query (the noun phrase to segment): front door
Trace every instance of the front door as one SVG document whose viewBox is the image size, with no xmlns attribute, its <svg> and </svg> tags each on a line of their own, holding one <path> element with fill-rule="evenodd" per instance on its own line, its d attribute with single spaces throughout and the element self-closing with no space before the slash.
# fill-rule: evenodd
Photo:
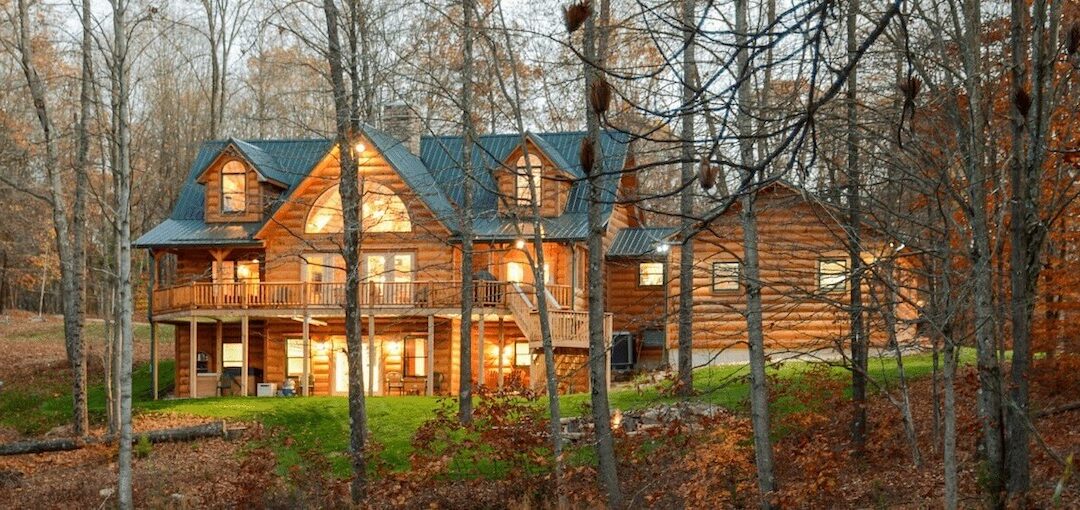
<svg viewBox="0 0 1080 510">
<path fill-rule="evenodd" d="M 342 349 L 334 351 L 333 370 L 333 377 L 332 394 L 337 395 L 347 395 L 349 388 L 348 354 Z M 370 390 L 370 383 L 373 374 L 374 384 L 374 394 L 381 394 L 382 382 L 379 363 L 375 363 L 373 371 L 369 363 L 369 344 L 366 342 L 362 344 L 362 350 L 361 354 L 364 371 L 364 386 L 366 390 Z M 376 351 L 375 360 L 380 359 L 378 346 L 376 346 Z"/>
</svg>

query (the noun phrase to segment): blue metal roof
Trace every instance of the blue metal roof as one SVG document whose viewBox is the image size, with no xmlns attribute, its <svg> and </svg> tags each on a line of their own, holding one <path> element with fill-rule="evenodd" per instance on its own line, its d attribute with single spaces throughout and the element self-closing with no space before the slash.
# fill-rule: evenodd
<svg viewBox="0 0 1080 510">
<path fill-rule="evenodd" d="M 665 227 L 639 227 L 637 228 L 625 228 L 618 231 L 607 253 L 607 257 L 628 257 L 637 258 L 657 255 L 656 247 L 667 240 L 666 239 L 675 233 L 678 229 Z"/>
<path fill-rule="evenodd" d="M 290 140 L 243 140 L 205 141 L 194 160 L 170 217 L 136 240 L 135 247 L 255 244 L 253 237 L 262 223 L 226 224 L 206 224 L 204 220 L 204 186 L 196 181 L 214 159 L 231 143 L 237 148 L 262 175 L 288 187 L 282 196 L 288 197 L 315 166 L 333 148 L 333 141 L 324 139 Z M 454 233 L 458 230 L 457 207 L 463 197 L 463 174 L 460 164 L 462 136 L 422 136 L 419 155 L 412 154 L 404 144 L 380 130 L 365 125 L 363 131 L 389 163 L 441 221 Z M 589 199 L 589 183 L 580 167 L 579 150 L 585 132 L 531 133 L 525 135 L 555 164 L 562 167 L 573 179 L 567 204 L 562 216 L 542 219 L 545 238 L 564 240 L 587 238 L 587 214 Z M 478 169 L 474 209 L 476 220 L 475 233 L 479 239 L 513 239 L 518 231 L 514 219 L 498 216 L 498 190 L 492 174 L 521 143 L 521 134 L 480 135 L 472 152 L 473 166 Z M 604 132 L 601 137 L 604 174 L 598 180 L 602 190 L 602 216 L 606 222 L 612 212 L 620 170 L 624 167 L 629 147 L 629 135 L 617 132 Z M 270 204 L 270 215 L 285 201 L 280 200 Z"/>
</svg>

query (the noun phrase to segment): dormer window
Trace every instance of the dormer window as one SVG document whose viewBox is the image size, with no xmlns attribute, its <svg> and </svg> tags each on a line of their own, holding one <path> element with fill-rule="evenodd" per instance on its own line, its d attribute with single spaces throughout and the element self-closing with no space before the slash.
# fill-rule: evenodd
<svg viewBox="0 0 1080 510">
<path fill-rule="evenodd" d="M 221 213 L 242 213 L 246 211 L 247 195 L 246 185 L 247 183 L 247 169 L 244 164 L 236 160 L 232 160 L 225 164 L 222 169 L 221 176 Z"/>
<path fill-rule="evenodd" d="M 535 203 L 537 207 L 541 206 L 542 193 L 540 186 L 540 176 L 542 169 L 542 162 L 536 155 L 530 154 L 526 159 L 525 155 L 518 159 L 516 166 L 516 177 L 515 182 L 516 200 L 519 205 L 528 205 L 533 202 L 532 197 L 533 190 L 535 190 Z M 530 185 L 534 189 L 530 190 Z"/>
</svg>

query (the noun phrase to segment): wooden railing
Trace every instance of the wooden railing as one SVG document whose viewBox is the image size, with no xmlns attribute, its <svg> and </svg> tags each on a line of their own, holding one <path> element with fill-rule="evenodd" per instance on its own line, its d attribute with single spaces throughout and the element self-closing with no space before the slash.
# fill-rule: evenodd
<svg viewBox="0 0 1080 510">
<path fill-rule="evenodd" d="M 187 284 L 155 289 L 153 293 L 154 313 L 202 309 L 297 309 L 342 308 L 346 302 L 345 284 L 340 282 L 327 283 L 315 282 L 261 282 L 227 283 L 194 282 Z M 394 308 L 451 308 L 460 306 L 462 298 L 462 281 L 411 281 L 407 282 L 362 282 L 359 287 L 358 300 L 361 307 Z M 508 282 L 477 281 L 473 286 L 474 305 L 493 308 L 505 306 Z"/>
</svg>

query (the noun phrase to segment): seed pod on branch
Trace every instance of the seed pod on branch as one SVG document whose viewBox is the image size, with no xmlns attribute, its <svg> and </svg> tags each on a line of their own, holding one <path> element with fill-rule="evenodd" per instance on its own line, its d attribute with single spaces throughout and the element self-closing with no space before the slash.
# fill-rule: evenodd
<svg viewBox="0 0 1080 510">
<path fill-rule="evenodd" d="M 584 137 L 581 143 L 579 157 L 582 169 L 586 176 L 591 175 L 595 163 L 594 146 L 592 139 L 588 137 Z"/>
<path fill-rule="evenodd" d="M 716 184 L 718 168 L 712 165 L 707 154 L 701 158 L 700 164 L 699 177 L 703 189 L 708 190 L 712 189 Z"/>
<path fill-rule="evenodd" d="M 1032 99 L 1026 90 L 1022 89 L 1018 89 L 1013 98 L 1017 110 L 1025 120 L 1027 118 L 1032 104 Z"/>
<path fill-rule="evenodd" d="M 592 12 L 591 4 L 590 0 L 578 0 L 563 8 L 565 26 L 568 33 L 572 34 L 582 26 L 587 19 L 591 16 Z"/>
<path fill-rule="evenodd" d="M 1080 50 L 1080 21 L 1073 22 L 1068 31 L 1066 37 L 1066 53 L 1071 56 L 1077 55 Z"/>
<path fill-rule="evenodd" d="M 612 97 L 612 86 L 602 77 L 593 82 L 590 88 L 589 100 L 591 109 L 596 115 L 600 116 L 606 113 L 610 105 Z"/>
</svg>

